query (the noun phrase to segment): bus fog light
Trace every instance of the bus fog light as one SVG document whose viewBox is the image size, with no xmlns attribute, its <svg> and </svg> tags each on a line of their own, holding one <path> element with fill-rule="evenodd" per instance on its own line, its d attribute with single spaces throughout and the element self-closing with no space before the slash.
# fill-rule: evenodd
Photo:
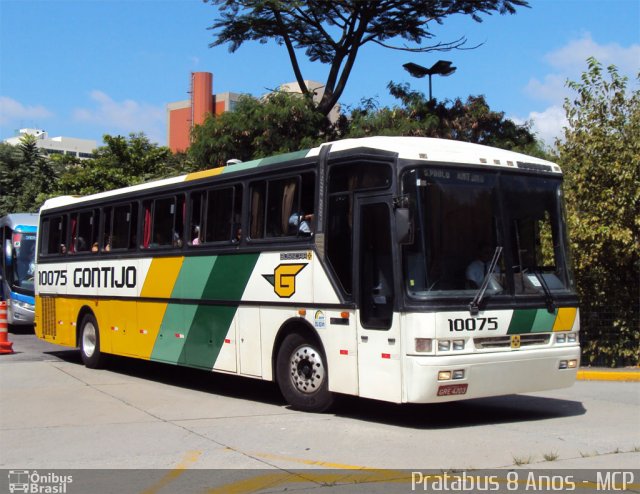
<svg viewBox="0 0 640 494">
<path fill-rule="evenodd" d="M 465 371 L 461 369 L 462 370 L 454 370 L 452 374 L 452 379 L 456 380 L 459 379 L 464 379 L 465 373 Z"/>
<path fill-rule="evenodd" d="M 568 342 L 573 343 L 577 342 L 577 334 L 575 333 L 570 333 L 568 336 Z"/>
<path fill-rule="evenodd" d="M 451 371 L 439 371 L 438 374 L 438 381 L 442 381 L 449 380 L 451 379 L 452 375 Z"/>
<path fill-rule="evenodd" d="M 577 360 L 573 359 L 568 361 L 568 368 L 572 369 L 577 367 L 578 363 L 577 364 Z"/>
<path fill-rule="evenodd" d="M 566 360 L 561 360 L 559 363 L 559 369 L 567 369 L 568 365 L 568 361 Z"/>
<path fill-rule="evenodd" d="M 438 341 L 438 350 L 441 351 L 449 351 L 451 347 L 451 341 L 449 340 L 442 340 Z"/>
<path fill-rule="evenodd" d="M 565 343 L 567 338 L 566 334 L 560 334 L 556 335 L 556 343 Z"/>
<path fill-rule="evenodd" d="M 465 346 L 465 340 L 453 340 L 453 350 L 463 350 Z"/>
<path fill-rule="evenodd" d="M 433 348 L 432 341 L 432 339 L 428 338 L 415 338 L 415 351 L 424 353 L 431 352 Z"/>
</svg>

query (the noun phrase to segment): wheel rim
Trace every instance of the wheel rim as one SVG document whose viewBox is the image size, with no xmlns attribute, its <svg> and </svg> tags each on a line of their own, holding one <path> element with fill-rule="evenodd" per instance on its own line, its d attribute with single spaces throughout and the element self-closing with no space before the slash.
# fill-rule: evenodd
<svg viewBox="0 0 640 494">
<path fill-rule="evenodd" d="M 83 352 L 87 357 L 91 357 L 94 353 L 96 348 L 96 343 L 97 339 L 96 334 L 97 334 L 95 326 L 90 322 L 85 325 L 83 330 L 82 343 Z"/>
<path fill-rule="evenodd" d="M 316 349 L 308 345 L 303 345 L 295 350 L 292 355 L 290 361 L 290 370 L 291 380 L 296 389 L 303 393 L 308 394 L 316 392 L 320 387 L 324 381 L 326 373 L 320 354 Z"/>
</svg>

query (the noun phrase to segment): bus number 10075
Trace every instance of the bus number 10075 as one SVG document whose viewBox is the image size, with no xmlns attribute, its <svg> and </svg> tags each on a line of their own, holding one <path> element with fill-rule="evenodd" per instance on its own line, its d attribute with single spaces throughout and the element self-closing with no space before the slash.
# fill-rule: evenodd
<svg viewBox="0 0 640 494">
<path fill-rule="evenodd" d="M 484 318 L 448 319 L 449 327 L 450 332 L 473 331 L 479 331 L 488 330 L 490 331 L 498 329 L 498 317 L 490 317 L 488 318 Z"/>
</svg>

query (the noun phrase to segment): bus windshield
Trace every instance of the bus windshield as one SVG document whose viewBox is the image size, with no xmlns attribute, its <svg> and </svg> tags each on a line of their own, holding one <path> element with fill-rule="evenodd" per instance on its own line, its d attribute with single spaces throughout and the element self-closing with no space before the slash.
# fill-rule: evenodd
<svg viewBox="0 0 640 494">
<path fill-rule="evenodd" d="M 491 170 L 483 171 L 448 168 L 421 167 L 408 170 L 402 176 L 402 193 L 407 198 L 414 229 L 412 241 L 403 247 L 403 265 L 407 290 L 411 298 L 424 299 L 432 297 L 472 297 L 488 276 L 486 296 L 546 296 L 571 290 L 572 278 L 568 268 L 560 179 L 499 173 Z M 496 251 L 500 255 L 491 273 L 487 272 Z"/>
<path fill-rule="evenodd" d="M 10 264 L 12 268 L 11 284 L 12 288 L 19 292 L 26 294 L 33 295 L 34 291 L 35 257 L 35 253 L 36 235 L 32 233 L 23 233 L 15 232 L 12 234 L 11 253 L 4 253 L 12 258 Z"/>
</svg>

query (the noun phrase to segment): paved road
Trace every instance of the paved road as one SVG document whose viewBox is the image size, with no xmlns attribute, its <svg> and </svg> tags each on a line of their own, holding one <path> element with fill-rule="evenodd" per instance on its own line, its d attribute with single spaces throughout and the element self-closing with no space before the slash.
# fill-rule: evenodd
<svg viewBox="0 0 640 494">
<path fill-rule="evenodd" d="M 267 469 L 275 474 L 298 469 L 353 469 L 374 468 L 386 471 L 438 469 L 581 468 L 637 468 L 640 464 L 640 382 L 578 381 L 574 387 L 556 391 L 434 405 L 399 406 L 370 400 L 347 398 L 333 414 L 307 414 L 288 409 L 274 385 L 258 381 L 115 357 L 106 370 L 89 370 L 81 364 L 78 352 L 40 342 L 31 334 L 11 335 L 16 354 L 0 356 L 0 468 L 11 469 L 123 468 L 162 469 L 180 473 L 185 469 Z"/>
</svg>

